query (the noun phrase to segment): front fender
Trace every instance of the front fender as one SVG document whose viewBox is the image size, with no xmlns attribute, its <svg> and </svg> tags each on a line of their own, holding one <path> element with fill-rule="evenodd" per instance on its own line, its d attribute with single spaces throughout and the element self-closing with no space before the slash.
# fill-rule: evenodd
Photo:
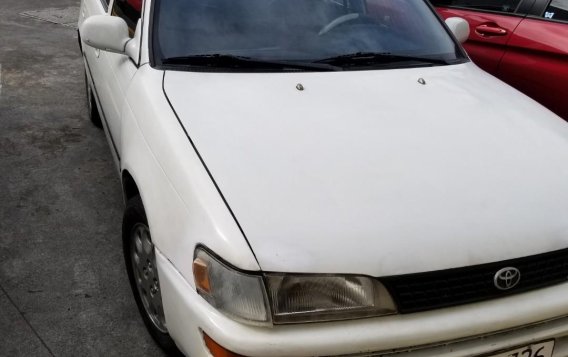
<svg viewBox="0 0 568 357">
<path fill-rule="evenodd" d="M 195 247 L 200 243 L 207 246 L 233 265 L 241 269 L 252 271 L 261 270 L 244 236 L 210 177 L 169 104 L 162 89 L 163 71 L 154 70 L 148 64 L 140 68 L 128 90 L 122 116 L 121 169 L 128 171 L 137 184 L 146 212 L 154 243 L 166 258 L 170 260 L 188 282 L 193 286 L 192 264 Z"/>
</svg>

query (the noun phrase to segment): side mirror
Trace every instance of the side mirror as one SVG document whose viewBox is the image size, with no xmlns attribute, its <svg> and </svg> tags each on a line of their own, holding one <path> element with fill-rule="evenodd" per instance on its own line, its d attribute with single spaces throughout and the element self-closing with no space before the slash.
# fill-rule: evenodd
<svg viewBox="0 0 568 357">
<path fill-rule="evenodd" d="M 465 19 L 458 17 L 450 17 L 445 20 L 446 24 L 457 39 L 460 43 L 464 43 L 469 38 L 470 30 L 469 23 Z"/>
<path fill-rule="evenodd" d="M 125 21 L 121 18 L 115 16 L 101 15 L 95 15 L 87 18 L 81 25 L 79 30 L 82 41 L 86 44 L 97 49 L 122 54 L 126 54 L 126 49 L 127 45 L 130 40 L 128 27 Z"/>
</svg>

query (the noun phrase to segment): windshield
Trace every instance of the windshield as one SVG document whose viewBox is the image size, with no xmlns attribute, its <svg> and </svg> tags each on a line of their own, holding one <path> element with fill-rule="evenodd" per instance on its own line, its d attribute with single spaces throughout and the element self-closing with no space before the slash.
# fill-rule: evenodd
<svg viewBox="0 0 568 357">
<path fill-rule="evenodd" d="M 462 62 L 465 58 L 460 48 L 449 35 L 433 11 L 424 0 L 155 0 L 153 43 L 154 62 L 159 65 L 205 67 L 209 70 L 234 69 L 253 71 L 265 69 L 272 70 L 349 70 L 403 66 L 439 65 Z"/>
</svg>

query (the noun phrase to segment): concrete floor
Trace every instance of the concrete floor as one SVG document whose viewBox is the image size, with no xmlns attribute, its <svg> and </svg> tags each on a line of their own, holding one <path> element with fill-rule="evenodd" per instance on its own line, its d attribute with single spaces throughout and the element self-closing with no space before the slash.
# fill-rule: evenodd
<svg viewBox="0 0 568 357">
<path fill-rule="evenodd" d="M 125 272 L 120 243 L 121 216 L 123 207 L 119 182 L 103 132 L 92 126 L 86 116 L 83 69 L 74 29 L 21 16 L 21 12 L 51 8 L 79 7 L 79 0 L 0 0 L 0 356 L 163 356 L 145 329 L 136 309 Z"/>
</svg>

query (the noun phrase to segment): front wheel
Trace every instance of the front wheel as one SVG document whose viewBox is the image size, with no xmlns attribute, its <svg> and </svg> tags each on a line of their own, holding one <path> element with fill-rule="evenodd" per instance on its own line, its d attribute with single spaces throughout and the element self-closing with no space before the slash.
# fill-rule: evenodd
<svg viewBox="0 0 568 357">
<path fill-rule="evenodd" d="M 152 240 L 144 208 L 140 196 L 137 196 L 128 201 L 124 214 L 123 225 L 123 251 L 128 275 L 132 291 L 142 318 L 150 334 L 162 349 L 171 356 L 182 356 L 168 332 L 163 308 L 158 271 L 156 263 L 155 250 Z"/>
</svg>

